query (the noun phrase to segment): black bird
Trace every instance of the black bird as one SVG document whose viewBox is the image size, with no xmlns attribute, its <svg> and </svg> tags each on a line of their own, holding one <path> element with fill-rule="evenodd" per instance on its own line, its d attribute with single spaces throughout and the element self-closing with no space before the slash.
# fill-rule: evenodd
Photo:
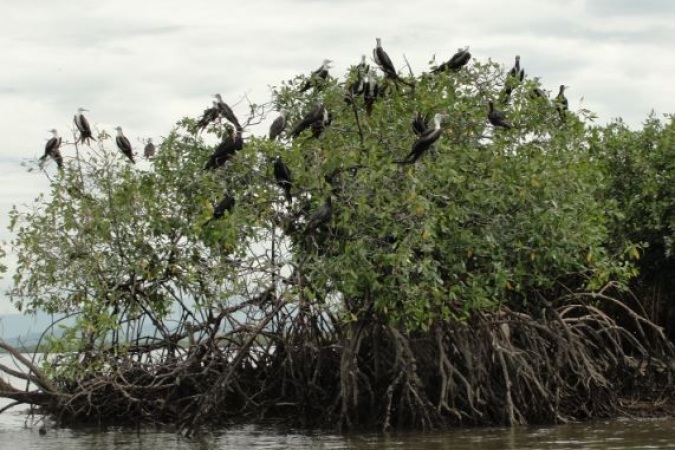
<svg viewBox="0 0 675 450">
<path fill-rule="evenodd" d="M 148 138 L 148 140 L 144 148 L 144 156 L 146 159 L 150 159 L 154 157 L 156 150 L 156 148 L 153 142 L 152 143 L 152 138 Z"/>
<path fill-rule="evenodd" d="M 332 196 L 327 196 L 325 203 L 314 212 L 308 221 L 303 234 L 308 234 L 318 228 L 322 225 L 327 223 L 331 220 L 333 213 L 332 200 Z"/>
<path fill-rule="evenodd" d="M 216 98 L 215 105 L 218 109 L 219 113 L 227 120 L 234 125 L 235 129 L 239 131 L 243 130 L 243 129 L 233 111 L 222 99 L 221 94 L 215 94 L 214 97 Z"/>
<path fill-rule="evenodd" d="M 530 91 L 530 98 L 539 98 L 543 99 L 548 100 L 545 93 L 544 92 L 541 88 L 539 77 L 535 77 L 533 81 L 533 86 Z"/>
<path fill-rule="evenodd" d="M 203 131 L 210 123 L 214 122 L 218 119 L 220 112 L 217 102 L 214 99 L 213 106 L 204 110 L 202 117 L 198 120 L 197 125 L 199 131 Z"/>
<path fill-rule="evenodd" d="M 517 78 L 519 77 L 521 72 L 520 63 L 520 56 L 516 54 L 515 58 L 515 62 L 513 67 L 509 71 L 507 76 L 513 78 Z"/>
<path fill-rule="evenodd" d="M 234 197 L 230 194 L 226 193 L 223 199 L 215 206 L 213 214 L 213 218 L 216 219 L 222 218 L 225 212 L 231 212 L 235 205 L 236 201 Z"/>
<path fill-rule="evenodd" d="M 413 86 L 412 84 L 405 81 L 399 77 L 393 64 L 389 56 L 382 47 L 381 42 L 381 38 L 376 38 L 376 47 L 373 51 L 373 58 L 376 63 L 384 73 L 386 79 L 390 79 L 397 82 L 401 82 L 409 86 Z"/>
<path fill-rule="evenodd" d="M 508 129 L 512 128 L 512 125 L 507 121 L 505 113 L 503 111 L 499 111 L 494 109 L 494 105 L 492 99 L 488 103 L 488 119 L 491 124 L 495 127 L 502 127 Z"/>
<path fill-rule="evenodd" d="M 292 195 L 291 191 L 292 185 L 292 177 L 291 172 L 287 165 L 282 160 L 281 156 L 278 156 L 274 164 L 274 174 L 277 185 L 283 189 L 285 197 L 289 204 L 293 203 L 292 202 Z"/>
<path fill-rule="evenodd" d="M 369 72 L 367 80 L 364 85 L 364 89 L 363 93 L 364 97 L 364 102 L 366 109 L 367 115 L 369 116 L 372 114 L 373 106 L 378 96 L 380 95 L 381 91 L 380 87 L 372 73 Z"/>
<path fill-rule="evenodd" d="M 226 212 L 231 212 L 235 206 L 236 202 L 235 198 L 229 193 L 225 193 L 224 197 L 219 203 L 215 205 L 212 217 L 204 223 L 203 227 L 215 220 L 222 218 Z"/>
<path fill-rule="evenodd" d="M 432 73 L 436 73 L 444 71 L 449 70 L 456 72 L 458 71 L 467 64 L 471 58 L 471 55 L 469 51 L 469 47 L 468 46 L 463 49 L 458 49 L 457 53 L 452 56 L 451 59 L 432 70 Z"/>
<path fill-rule="evenodd" d="M 324 114 L 322 119 L 316 121 L 311 124 L 310 129 L 312 132 L 312 138 L 319 139 L 328 126 L 332 123 L 332 119 L 333 117 L 331 112 L 324 110 Z"/>
<path fill-rule="evenodd" d="M 442 133 L 441 121 L 448 116 L 446 114 L 436 113 L 434 117 L 434 126 L 425 130 L 414 142 L 408 155 L 404 159 L 395 161 L 396 163 L 403 164 L 414 164 L 422 155 L 426 151 L 439 139 Z"/>
<path fill-rule="evenodd" d="M 516 54 L 514 66 L 508 71 L 504 85 L 504 89 L 500 100 L 502 104 L 507 104 L 510 99 L 513 89 L 519 85 L 524 79 L 525 75 L 524 69 L 521 68 L 520 63 L 520 56 Z"/>
<path fill-rule="evenodd" d="M 540 98 L 545 98 L 544 92 L 538 87 L 534 87 L 531 92 L 533 97 Z"/>
<path fill-rule="evenodd" d="M 49 130 L 54 136 L 48 140 L 45 147 L 44 155 L 40 159 L 41 165 L 45 161 L 47 157 L 52 157 L 56 163 L 59 169 L 63 169 L 63 160 L 62 156 L 60 152 L 60 146 L 62 142 L 62 138 L 60 138 L 56 129 Z"/>
<path fill-rule="evenodd" d="M 319 121 L 323 121 L 326 114 L 326 109 L 324 103 L 319 103 L 316 107 L 303 118 L 294 128 L 291 135 L 294 138 L 298 136 L 305 130 L 311 127 L 314 123 Z"/>
<path fill-rule="evenodd" d="M 243 149 L 243 139 L 241 135 L 241 131 L 235 130 L 228 126 L 228 133 L 214 150 L 213 154 L 209 156 L 203 170 L 208 170 L 215 169 L 223 165 L 235 155 L 236 151 Z"/>
<path fill-rule="evenodd" d="M 505 104 L 509 102 L 511 94 L 512 94 L 513 88 L 512 84 L 509 81 L 509 79 L 507 79 L 504 88 L 500 97 L 500 103 Z"/>
<path fill-rule="evenodd" d="M 116 143 L 118 148 L 131 162 L 135 164 L 135 162 L 133 154 L 132 147 L 128 138 L 124 135 L 120 126 L 115 128 L 117 131 Z"/>
<path fill-rule="evenodd" d="M 361 61 L 356 67 L 358 73 L 364 75 L 370 72 L 370 67 L 366 62 L 366 55 L 362 55 L 361 60 Z"/>
<path fill-rule="evenodd" d="M 369 73 L 370 69 L 369 65 L 366 62 L 366 56 L 362 54 L 362 59 L 360 63 L 356 66 L 356 79 L 351 82 L 347 87 L 347 91 L 344 98 L 347 104 L 351 104 L 352 100 L 356 97 L 364 93 L 365 85 L 366 82 L 364 78 Z"/>
<path fill-rule="evenodd" d="M 273 141 L 277 139 L 285 129 L 287 124 L 286 119 L 286 113 L 283 111 L 281 111 L 279 116 L 273 121 L 270 127 L 269 134 L 269 139 Z"/>
<path fill-rule="evenodd" d="M 565 121 L 565 116 L 569 106 L 568 101 L 564 94 L 564 90 L 568 87 L 564 85 L 560 85 L 559 92 L 555 99 L 556 108 L 562 121 Z"/>
<path fill-rule="evenodd" d="M 429 127 L 429 120 L 428 116 L 424 116 L 418 112 L 414 117 L 412 123 L 412 129 L 415 135 L 420 136 L 426 132 Z"/>
<path fill-rule="evenodd" d="M 79 138 L 77 139 L 76 143 L 82 142 L 86 145 L 90 145 L 90 140 L 97 140 L 92 136 L 92 132 L 88 121 L 82 113 L 83 112 L 88 110 L 84 108 L 80 107 L 74 117 L 74 123 L 80 134 Z"/>
<path fill-rule="evenodd" d="M 303 93 L 310 89 L 313 85 L 318 89 L 320 89 L 325 81 L 328 77 L 329 73 L 330 65 L 333 61 L 329 59 L 325 59 L 320 67 L 316 70 L 311 73 L 310 77 L 301 88 L 299 92 Z"/>
</svg>

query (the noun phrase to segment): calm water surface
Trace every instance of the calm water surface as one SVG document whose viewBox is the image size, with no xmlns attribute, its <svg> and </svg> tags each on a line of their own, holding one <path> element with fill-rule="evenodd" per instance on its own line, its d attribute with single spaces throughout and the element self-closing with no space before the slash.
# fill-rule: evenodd
<svg viewBox="0 0 675 450">
<path fill-rule="evenodd" d="M 245 426 L 211 433 L 198 439 L 185 439 L 170 431 L 148 429 L 141 431 L 116 429 L 104 430 L 83 430 L 59 429 L 48 426 L 46 434 L 42 435 L 37 431 L 42 424 L 27 418 L 25 407 L 17 407 L 0 414 L 0 450 L 28 450 L 32 449 L 49 450 L 142 450 L 271 449 L 318 449 L 373 450 L 380 449 L 459 450 L 536 449 L 675 449 L 675 419 L 623 420 L 600 421 L 551 427 L 483 428 L 467 429 L 441 433 L 424 433 L 384 435 L 378 434 L 359 434 L 344 436 L 326 433 L 314 433 L 290 432 L 272 428 L 253 426 Z M 0 409 L 11 402 L 0 399 Z M 6 355 L 0 355 L 0 362 L 7 364 Z"/>
</svg>

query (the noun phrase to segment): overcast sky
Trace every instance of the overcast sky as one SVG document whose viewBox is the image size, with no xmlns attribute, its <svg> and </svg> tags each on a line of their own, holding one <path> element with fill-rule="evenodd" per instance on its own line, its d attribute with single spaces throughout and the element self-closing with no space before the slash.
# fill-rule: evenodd
<svg viewBox="0 0 675 450">
<path fill-rule="evenodd" d="M 0 45 L 3 62 L 0 72 L 0 239 L 8 241 L 7 212 L 12 204 L 28 204 L 46 185 L 43 173 L 28 173 L 21 163 L 41 156 L 51 128 L 56 128 L 64 135 L 70 132 L 73 114 L 80 105 L 91 110 L 87 115 L 93 126 L 113 133 L 113 126 L 120 125 L 138 150 L 141 138 L 164 136 L 181 116 L 197 116 L 211 103 L 211 96 L 218 91 L 229 104 L 247 96 L 259 104 L 269 100 L 269 86 L 317 68 L 325 57 L 335 60 L 333 75 L 341 75 L 364 54 L 370 55 L 377 36 L 396 64 L 405 54 L 416 73 L 426 71 L 432 54 L 445 61 L 461 46 L 469 45 L 473 57 L 483 61 L 490 58 L 510 66 L 516 53 L 529 76 L 539 76 L 547 89 L 554 91 L 559 84 L 571 86 L 567 94 L 572 110 L 583 106 L 596 112 L 603 123 L 619 116 L 636 128 L 652 109 L 658 114 L 675 112 L 675 0 L 414 0 L 252 0 L 248 1 L 118 0 L 112 2 L 32 0 L 21 2 L 2 1 L 0 9 L 3 20 Z M 0 314 L 14 311 L 7 300 L 0 294 Z M 1 291 L 8 289 L 10 275 L 0 282 Z"/>
</svg>

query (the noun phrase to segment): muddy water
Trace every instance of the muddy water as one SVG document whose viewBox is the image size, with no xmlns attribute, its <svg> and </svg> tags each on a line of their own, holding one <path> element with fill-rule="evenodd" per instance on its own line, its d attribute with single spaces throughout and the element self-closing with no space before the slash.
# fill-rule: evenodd
<svg viewBox="0 0 675 450">
<path fill-rule="evenodd" d="M 0 450 L 25 450 L 29 449 L 52 450 L 106 450 L 261 449 L 332 449 L 359 450 L 392 449 L 447 450 L 586 449 L 675 449 L 675 419 L 652 419 L 648 420 L 622 419 L 549 427 L 485 428 L 466 429 L 440 433 L 414 433 L 385 435 L 377 434 L 356 434 L 345 436 L 327 433 L 306 433 L 255 426 L 247 426 L 211 433 L 198 439 L 185 439 L 168 430 L 146 429 L 141 431 L 117 429 L 99 430 L 58 429 L 47 425 L 45 434 L 38 432 L 43 422 L 28 420 L 25 407 L 17 407 L 0 414 Z M 7 355 L 0 355 L 0 363 L 8 363 Z M 0 399 L 0 409 L 11 402 Z"/>
</svg>

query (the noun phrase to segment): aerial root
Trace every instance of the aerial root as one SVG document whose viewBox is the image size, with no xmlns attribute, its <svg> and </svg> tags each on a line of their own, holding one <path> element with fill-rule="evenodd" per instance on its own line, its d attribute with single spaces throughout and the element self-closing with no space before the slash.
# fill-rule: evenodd
<svg viewBox="0 0 675 450">
<path fill-rule="evenodd" d="M 132 352 L 113 351 L 68 355 L 81 371 L 73 378 L 50 377 L 15 350 L 19 368 L 0 367 L 1 374 L 18 376 L 32 385 L 30 390 L 20 390 L 0 380 L 0 395 L 37 406 L 63 423 L 173 424 L 192 435 L 205 425 L 236 422 L 280 421 L 294 426 L 351 429 L 434 429 L 462 425 L 541 424 L 636 413 L 637 408 L 652 405 L 658 411 L 675 411 L 675 349 L 658 327 L 620 301 L 598 296 L 591 299 L 579 297 L 559 308 L 547 308 L 535 316 L 503 308 L 495 313 L 477 313 L 464 321 L 437 321 L 426 331 L 409 332 L 391 324 L 374 312 L 347 324 L 314 307 L 299 307 L 277 300 L 262 306 L 255 320 L 241 322 L 230 316 L 226 332 L 215 317 L 190 326 L 189 346 L 177 346 L 175 339 L 156 337 L 151 346 L 135 345 Z M 58 373 L 57 360 L 51 359 L 53 373 Z"/>
</svg>

